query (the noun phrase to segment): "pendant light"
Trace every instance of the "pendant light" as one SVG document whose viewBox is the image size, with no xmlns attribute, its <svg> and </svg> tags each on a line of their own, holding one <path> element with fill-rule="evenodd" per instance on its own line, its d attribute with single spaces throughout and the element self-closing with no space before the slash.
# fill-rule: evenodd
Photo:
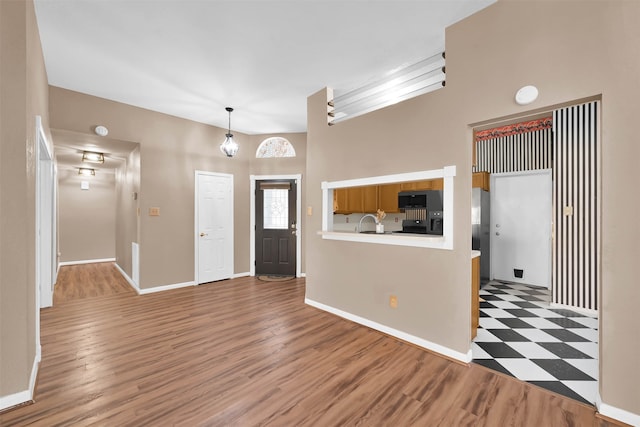
<svg viewBox="0 0 640 427">
<path fill-rule="evenodd" d="M 238 144 L 234 141 L 233 136 L 230 129 L 230 118 L 233 108 L 229 107 L 225 108 L 229 115 L 229 122 L 228 133 L 226 134 L 226 138 L 224 142 L 220 145 L 220 149 L 222 153 L 224 153 L 228 157 L 233 157 L 237 153 L 239 148 Z"/>
</svg>

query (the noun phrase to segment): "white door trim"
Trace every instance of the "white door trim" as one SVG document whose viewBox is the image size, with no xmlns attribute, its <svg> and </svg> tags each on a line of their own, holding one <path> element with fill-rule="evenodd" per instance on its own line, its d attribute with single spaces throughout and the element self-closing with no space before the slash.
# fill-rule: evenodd
<svg viewBox="0 0 640 427">
<path fill-rule="evenodd" d="M 549 176 L 549 186 L 548 191 L 551 199 L 552 209 L 549 213 L 550 216 L 549 221 L 550 226 L 548 231 L 549 233 L 549 258 L 547 265 L 547 272 L 545 273 L 549 280 L 549 290 L 552 291 L 553 283 L 552 276 L 553 264 L 553 249 L 552 232 L 553 210 L 553 194 L 552 169 L 541 169 L 539 170 L 522 171 L 514 172 L 494 173 L 490 174 L 490 187 L 492 190 L 490 193 L 490 205 L 491 207 L 495 206 L 495 193 L 494 191 L 496 178 L 504 177 L 517 176 L 545 175 Z M 491 258 L 490 273 L 490 279 L 494 280 L 494 270 L 493 265 L 496 258 L 494 255 L 495 241 L 495 234 L 492 227 L 490 234 L 490 254 Z M 493 222 L 494 215 L 492 212 L 491 217 Z"/>
<path fill-rule="evenodd" d="M 55 225 L 56 221 L 55 214 L 55 171 L 53 163 L 53 156 L 45 133 L 42 124 L 41 116 L 35 116 L 36 126 L 36 168 L 35 191 L 36 222 L 35 227 L 35 269 L 35 297 L 35 322 L 36 358 L 39 363 L 41 355 L 40 330 L 40 309 L 53 305 L 53 281 L 56 275 L 57 267 L 57 256 L 55 232 Z M 48 203 L 43 207 L 42 197 L 48 190 L 51 196 L 47 198 Z M 48 234 L 44 240 L 41 232 L 43 227 Z M 45 263 L 42 258 L 43 255 L 51 258 Z M 43 271 L 43 264 L 48 267 L 48 271 Z M 43 177 L 45 181 L 44 187 L 42 181 Z M 49 247 L 44 248 L 43 243 Z"/>
<path fill-rule="evenodd" d="M 199 283 L 199 205 L 199 199 L 198 201 L 199 192 L 198 175 L 210 176 L 214 176 L 230 178 L 232 183 L 231 200 L 231 228 L 234 229 L 234 207 L 233 174 L 221 173 L 197 170 L 195 170 L 194 177 L 194 284 L 196 287 Z M 234 242 L 235 236 L 231 241 L 231 254 L 233 260 Z"/>
<path fill-rule="evenodd" d="M 297 229 L 296 236 L 296 277 L 301 277 L 301 238 L 302 234 L 301 207 L 301 202 L 302 174 L 293 174 L 289 175 L 250 175 L 250 264 L 250 276 L 255 276 L 255 229 L 256 225 L 255 212 L 255 192 L 257 180 L 279 180 L 292 179 L 297 180 L 296 189 L 296 225 Z"/>
</svg>

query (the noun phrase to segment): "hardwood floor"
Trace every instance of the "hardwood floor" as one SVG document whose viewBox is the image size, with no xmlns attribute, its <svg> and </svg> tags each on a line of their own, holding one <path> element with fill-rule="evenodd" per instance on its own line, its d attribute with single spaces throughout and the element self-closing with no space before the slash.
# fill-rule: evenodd
<svg viewBox="0 0 640 427">
<path fill-rule="evenodd" d="M 280 426 L 388 425 L 393 426 L 609 426 L 605 420 L 597 418 L 593 408 L 476 365 L 460 365 L 391 337 L 305 305 L 304 301 L 305 280 L 297 279 L 284 282 L 262 282 L 250 277 L 139 296 L 130 292 L 58 302 L 51 308 L 43 310 L 41 328 L 43 352 L 34 404 L 0 414 L 0 426 L 142 426 L 229 426 L 273 425 Z"/>
<path fill-rule="evenodd" d="M 122 293 L 126 294 L 135 295 L 136 293 L 122 276 L 113 263 L 103 263 L 61 266 L 59 271 L 54 294 L 54 306 L 66 302 L 79 299 L 105 296 L 118 294 Z"/>
</svg>

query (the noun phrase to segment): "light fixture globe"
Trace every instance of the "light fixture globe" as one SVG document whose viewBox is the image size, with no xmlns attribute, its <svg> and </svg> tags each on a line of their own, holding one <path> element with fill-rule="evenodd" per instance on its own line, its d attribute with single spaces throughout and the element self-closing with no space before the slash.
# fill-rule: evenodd
<svg viewBox="0 0 640 427">
<path fill-rule="evenodd" d="M 535 86 L 531 85 L 527 85 L 519 89 L 515 95 L 515 100 L 517 104 L 522 105 L 526 105 L 530 104 L 536 100 L 539 94 L 538 90 Z"/>
<path fill-rule="evenodd" d="M 220 145 L 220 149 L 222 153 L 223 153 L 228 157 L 232 157 L 238 152 L 239 148 L 238 144 L 234 141 L 232 133 L 227 133 L 225 141 Z"/>
<path fill-rule="evenodd" d="M 235 156 L 239 149 L 238 144 L 234 141 L 233 136 L 230 130 L 230 118 L 233 108 L 229 107 L 224 108 L 229 114 L 229 123 L 228 132 L 226 135 L 225 141 L 220 145 L 220 149 L 222 153 L 226 155 L 227 157 L 231 157 Z"/>
</svg>

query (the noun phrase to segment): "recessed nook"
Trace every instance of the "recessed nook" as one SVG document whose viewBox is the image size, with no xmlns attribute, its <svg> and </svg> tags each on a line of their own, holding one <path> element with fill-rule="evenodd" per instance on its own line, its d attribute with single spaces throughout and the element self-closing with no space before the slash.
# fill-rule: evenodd
<svg viewBox="0 0 640 427">
<path fill-rule="evenodd" d="M 444 168 L 424 171 L 362 178 L 322 183 L 322 197 L 323 203 L 322 231 L 319 232 L 323 239 L 405 246 L 420 247 L 453 250 L 453 205 L 455 166 L 445 166 Z M 402 183 L 425 180 L 443 179 L 443 235 L 427 235 L 369 234 L 334 230 L 333 214 L 334 216 L 333 197 L 334 191 L 339 189 L 377 185 Z"/>
</svg>

